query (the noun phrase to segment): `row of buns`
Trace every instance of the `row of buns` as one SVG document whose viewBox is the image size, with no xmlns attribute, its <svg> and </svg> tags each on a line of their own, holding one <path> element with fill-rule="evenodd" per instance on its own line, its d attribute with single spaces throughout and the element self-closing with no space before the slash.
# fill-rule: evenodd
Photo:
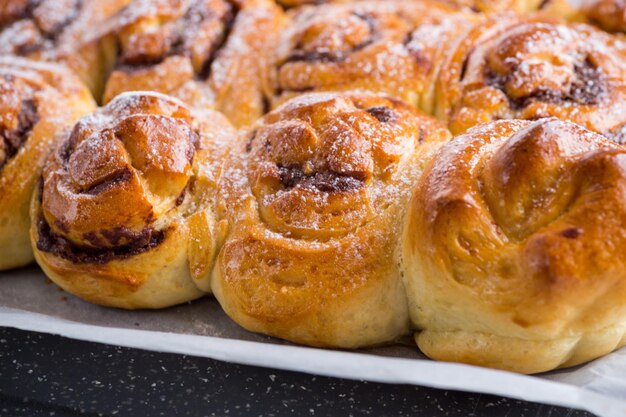
<svg viewBox="0 0 626 417">
<path fill-rule="evenodd" d="M 68 31 L 82 42 L 41 48 L 27 59 L 7 54 L 0 61 L 0 271 L 37 262 L 49 278 L 69 292 L 94 303 L 121 308 L 162 308 L 213 294 L 230 317 L 246 329 L 313 346 L 353 348 L 389 343 L 413 331 L 419 348 L 430 357 L 530 373 L 586 362 L 626 344 L 626 269 L 620 253 L 626 246 L 626 149 L 622 146 L 626 123 L 626 44 L 622 36 L 556 16 L 557 2 L 515 2 L 520 13 L 490 14 L 478 1 L 474 8 L 430 0 L 344 2 L 284 9 L 269 1 L 138 0 L 94 13 L 101 20 L 93 35 Z M 0 36 L 23 20 L 9 20 L 21 2 L 0 11 Z M 103 2 L 78 1 L 74 18 L 95 21 L 78 15 Z M 28 2 L 24 15 L 33 16 L 47 1 Z M 543 6 L 544 13 L 521 14 Z M 568 17 L 585 15 L 567 10 Z"/>
<path fill-rule="evenodd" d="M 446 121 L 455 117 L 458 130 L 477 120 L 484 121 L 494 113 L 506 111 L 491 104 L 505 99 L 487 93 L 486 103 L 477 103 L 489 114 L 465 114 L 463 101 L 476 101 L 467 91 L 479 82 L 499 89 L 517 105 L 536 90 L 544 90 L 558 101 L 575 75 L 582 84 L 595 76 L 588 67 L 607 65 L 608 77 L 623 77 L 611 68 L 616 53 L 613 39 L 598 30 L 573 23 L 566 27 L 565 20 L 603 22 L 617 16 L 618 0 L 588 0 L 588 13 L 567 7 L 567 0 L 438 1 L 434 0 L 340 1 L 335 4 L 295 7 L 284 10 L 271 0 L 117 0 L 104 2 L 91 0 L 9 0 L 0 10 L 0 54 L 18 55 L 40 60 L 59 61 L 73 69 L 88 86 L 99 104 L 105 104 L 121 92 L 136 90 L 156 91 L 175 96 L 191 106 L 212 108 L 225 114 L 236 127 L 245 126 L 289 98 L 310 91 L 344 91 L 359 89 L 395 96 Z M 508 73 L 515 63 L 504 63 L 525 42 L 536 37 L 537 49 L 520 49 L 520 58 L 526 60 L 545 53 L 552 54 L 545 67 L 531 70 L 538 75 L 523 92 Z M 506 116 L 528 117 L 529 112 L 539 113 L 542 109 L 520 112 L 510 108 Z M 523 29 L 532 20 L 545 28 Z M 576 57 L 563 63 L 556 56 L 566 54 Z M 619 29 L 619 24 L 606 21 L 604 28 Z M 577 97 L 565 97 L 584 103 L 586 92 Z M 453 53 L 457 62 L 445 64 Z M 526 23 L 519 20 L 520 15 L 528 15 Z M 286 5 L 309 3 L 297 0 Z M 465 74 L 465 63 L 473 63 Z M 502 44 L 512 43 L 508 51 Z M 555 33 L 561 28 L 569 33 Z M 476 79 L 490 74 L 489 79 Z"/>
</svg>

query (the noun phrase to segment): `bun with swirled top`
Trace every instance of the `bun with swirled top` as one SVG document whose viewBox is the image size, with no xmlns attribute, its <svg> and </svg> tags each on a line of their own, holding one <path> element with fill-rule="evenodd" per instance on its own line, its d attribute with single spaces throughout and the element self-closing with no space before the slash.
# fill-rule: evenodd
<svg viewBox="0 0 626 417">
<path fill-rule="evenodd" d="M 0 55 L 13 55 L 27 57 L 31 59 L 59 62 L 67 66 L 77 73 L 93 92 L 98 89 L 96 73 L 103 70 L 94 66 L 99 58 L 99 50 L 94 41 L 98 36 L 100 28 L 109 17 L 131 2 L 131 0 L 1 0 L 0 5 Z"/>
<path fill-rule="evenodd" d="M 310 91 L 343 91 L 358 90 L 394 96 L 415 107 L 431 112 L 433 87 L 441 59 L 448 44 L 457 42 L 459 33 L 481 18 L 472 12 L 461 7 L 431 0 L 416 1 L 390 0 L 385 2 L 369 1 L 301 7 L 289 12 L 287 25 L 281 36 L 269 73 L 273 96 L 272 102 L 275 107 L 290 98 Z"/>
<path fill-rule="evenodd" d="M 102 100 L 105 104 L 121 92 L 136 90 L 150 90 L 173 95 L 192 106 L 209 106 L 222 112 L 236 125 L 244 125 L 252 122 L 265 112 L 264 70 L 267 66 L 267 58 L 282 23 L 282 13 L 279 7 L 269 0 L 136 0 L 111 19 L 101 42 L 103 49 L 109 57 L 109 73 L 106 79 Z"/>
<path fill-rule="evenodd" d="M 519 17 L 510 15 L 506 18 L 500 16 L 473 28 L 449 55 L 443 65 L 437 82 L 435 114 L 439 118 L 446 121 L 453 133 L 458 134 L 478 124 L 500 119 L 537 119 L 551 116 L 572 121 L 620 142 L 624 141 L 624 127 L 626 123 L 626 56 L 620 40 L 591 26 L 580 24 L 567 24 L 558 19 L 543 16 Z"/>
<path fill-rule="evenodd" d="M 33 199 L 31 238 L 37 260 L 50 279 L 69 292 L 94 303 L 123 308 L 159 308 L 181 303 L 201 296 L 209 288 L 209 277 L 220 234 L 214 215 L 216 188 L 227 143 L 234 135 L 234 130 L 220 114 L 208 111 L 197 115 L 177 100 L 157 93 L 124 93 L 94 113 L 80 120 L 48 160 L 43 172 L 41 189 Z"/>
<path fill-rule="evenodd" d="M 230 317 L 247 329 L 310 345 L 337 347 L 357 347 L 392 341 L 408 331 L 407 303 L 398 268 L 397 247 L 403 217 L 412 188 L 424 166 L 441 143 L 449 138 L 449 133 L 431 118 L 418 114 L 400 101 L 369 95 L 342 95 L 319 93 L 297 97 L 266 116 L 242 135 L 225 168 L 220 194 L 220 217 L 228 223 L 228 235 L 217 259 L 212 284 L 214 294 Z"/>
</svg>

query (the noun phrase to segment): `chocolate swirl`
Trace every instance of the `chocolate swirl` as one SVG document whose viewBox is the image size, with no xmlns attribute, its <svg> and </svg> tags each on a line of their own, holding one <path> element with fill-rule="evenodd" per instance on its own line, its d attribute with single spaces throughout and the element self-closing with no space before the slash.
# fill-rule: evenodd
<svg viewBox="0 0 626 417">
<path fill-rule="evenodd" d="M 238 10 L 232 3 L 226 0 L 144 0 L 132 2 L 113 19 L 113 31 L 118 50 L 118 57 L 107 83 L 103 99 L 106 103 L 122 91 L 147 89 L 168 93 L 195 79 L 204 79 L 208 77 L 216 54 L 228 37 Z"/>
<path fill-rule="evenodd" d="M 417 113 L 401 101 L 371 95 L 315 93 L 294 98 L 267 115 L 244 134 L 238 148 L 227 161 L 221 189 L 220 217 L 228 220 L 229 230 L 217 260 L 212 289 L 227 313 L 246 328 L 303 343 L 325 346 L 359 346 L 392 340 L 407 331 L 407 308 L 394 255 L 404 212 L 413 184 L 442 141 L 449 139 L 448 132 L 432 119 Z"/>
<path fill-rule="evenodd" d="M 121 92 L 139 90 L 149 90 L 173 95 L 192 107 L 213 108 L 221 111 L 233 122 L 238 125 L 251 123 L 264 112 L 265 98 L 262 78 L 267 58 L 271 50 L 269 46 L 274 44 L 274 37 L 281 27 L 282 10 L 271 0 L 236 1 L 231 0 L 139 0 L 132 3 L 113 18 L 105 32 L 102 43 L 118 53 L 112 63 L 112 71 L 105 82 L 103 101 L 107 102 Z"/>
<path fill-rule="evenodd" d="M 39 118 L 37 110 L 37 101 L 32 86 L 25 83 L 23 79 L 16 79 L 14 76 L 6 74 L 0 74 L 0 114 L 2 114 L 0 121 L 0 171 L 25 143 L 28 138 L 33 127 L 37 122 Z"/>
<path fill-rule="evenodd" d="M 262 219 L 268 227 L 277 232 L 300 238 L 327 238 L 340 236 L 362 226 L 392 203 L 392 196 L 384 192 L 385 182 L 395 170 L 394 164 L 401 160 L 403 151 L 410 146 L 411 136 L 403 133 L 415 126 L 406 109 L 394 102 L 370 100 L 372 104 L 358 98 L 339 97 L 323 101 L 317 98 L 310 103 L 296 100 L 279 112 L 266 116 L 263 124 L 255 129 L 248 147 L 248 179 Z"/>
<path fill-rule="evenodd" d="M 576 124 L 551 118 L 538 121 L 500 121 L 475 127 L 444 146 L 422 177 L 415 191 L 405 232 L 404 258 L 406 262 L 406 283 L 414 322 L 422 331 L 415 337 L 423 351 L 431 357 L 529 373 L 546 371 L 560 366 L 571 366 L 604 355 L 623 343 L 626 285 L 623 251 L 626 246 L 625 175 L 626 152 L 622 147 Z"/>
<path fill-rule="evenodd" d="M 79 14 L 82 6 L 82 0 L 4 0 L 0 6 L 0 52 L 26 56 L 53 49 L 68 26 L 72 24 Z"/>
<path fill-rule="evenodd" d="M 392 0 L 384 2 L 365 1 L 346 4 L 332 4 L 297 9 L 292 14 L 288 29 L 284 34 L 277 56 L 274 72 L 275 104 L 300 93 L 313 90 L 325 90 L 342 91 L 361 89 L 389 94 L 400 98 L 412 105 L 422 106 L 421 99 L 428 95 L 429 85 L 442 49 L 456 34 L 476 18 L 473 14 L 442 2 L 408 2 Z"/>
<path fill-rule="evenodd" d="M 139 67 L 152 65 L 160 63 L 170 56 L 183 56 L 188 58 L 195 73 L 205 77 L 209 70 L 209 65 L 215 53 L 227 37 L 235 16 L 236 10 L 232 4 L 224 0 L 204 0 L 187 2 L 175 1 L 147 2 L 138 1 L 123 12 L 132 14 L 151 7 L 155 15 L 141 14 L 138 20 L 122 28 L 119 34 L 119 40 L 121 48 L 118 62 L 119 66 Z"/>
<path fill-rule="evenodd" d="M 626 68 L 623 63 L 623 53 L 616 45 L 617 40 L 588 26 L 582 25 L 567 25 L 557 20 L 511 18 L 492 22 L 474 28 L 444 66 L 438 85 L 439 93 L 437 115 L 449 121 L 452 132 L 459 133 L 476 124 L 497 119 L 535 119 L 551 116 L 573 121 L 599 133 L 607 133 L 626 124 L 624 101 L 626 94 Z"/>
<path fill-rule="evenodd" d="M 199 136 L 193 125 L 189 110 L 176 101 L 155 95 L 121 95 L 107 106 L 78 122 L 65 143 L 49 161 L 43 173 L 43 186 L 41 194 L 42 217 L 39 221 L 39 233 L 38 250 L 51 252 L 76 262 L 105 262 L 116 257 L 128 256 L 151 248 L 162 240 L 168 228 L 165 219 L 170 212 L 180 205 L 192 177 L 192 166 Z"/>
</svg>

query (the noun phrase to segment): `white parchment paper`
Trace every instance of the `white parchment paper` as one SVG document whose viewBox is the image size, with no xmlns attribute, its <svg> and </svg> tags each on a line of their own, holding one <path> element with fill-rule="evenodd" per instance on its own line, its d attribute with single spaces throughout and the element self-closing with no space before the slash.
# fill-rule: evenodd
<svg viewBox="0 0 626 417">
<path fill-rule="evenodd" d="M 102 308 L 85 302 L 62 291 L 48 280 L 38 269 L 29 268 L 23 270 L 0 273 L 0 326 L 56 334 L 77 339 L 165 352 L 202 356 L 224 361 L 345 378 L 390 383 L 400 383 L 492 394 L 555 405 L 584 409 L 603 417 L 626 417 L 626 348 L 580 367 L 557 371 L 537 376 L 528 376 L 458 364 L 435 362 L 427 359 L 411 344 L 348 352 L 316 349 L 297 346 L 275 339 L 250 333 L 239 327 L 226 316 L 213 298 L 205 298 L 185 305 L 158 311 L 126 311 Z"/>
</svg>

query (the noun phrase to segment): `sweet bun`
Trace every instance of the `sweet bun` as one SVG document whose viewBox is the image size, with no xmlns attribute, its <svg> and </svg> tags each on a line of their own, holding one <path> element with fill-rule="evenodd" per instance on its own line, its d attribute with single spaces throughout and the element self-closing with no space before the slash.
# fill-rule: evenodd
<svg viewBox="0 0 626 417">
<path fill-rule="evenodd" d="M 97 32 L 107 19 L 132 0 L 1 0 L 0 5 L 0 55 L 13 55 L 27 57 L 31 59 L 60 62 L 76 72 L 92 91 L 97 89 L 93 65 L 98 58 L 97 45 L 91 40 L 97 37 Z"/>
<path fill-rule="evenodd" d="M 552 119 L 536 121 L 500 121 L 476 127 L 445 145 L 424 172 L 412 198 L 403 237 L 403 268 L 412 321 L 419 330 L 415 337 L 421 350 L 433 359 L 461 362 L 525 373 L 535 373 L 582 363 L 606 354 L 626 343 L 626 267 L 623 255 L 626 242 L 626 149 L 573 123 Z"/>
<path fill-rule="evenodd" d="M 31 61 L 23 58 L 0 57 L 0 247 L 2 251 L 0 258 L 0 270 L 22 266 L 34 261 L 29 238 L 29 202 L 46 157 L 61 132 L 71 127 L 78 118 L 94 109 L 95 105 L 87 88 L 67 70 L 59 66 Z"/>
<path fill-rule="evenodd" d="M 216 189 L 226 145 L 235 132 L 224 117 L 214 112 L 194 113 L 179 101 L 165 95 L 138 92 L 121 94 L 104 107 L 79 121 L 46 163 L 40 189 L 33 198 L 31 237 L 37 261 L 49 278 L 67 291 L 96 304 L 125 308 L 159 308 L 181 303 L 199 297 L 209 290 L 210 272 L 220 236 L 214 215 Z"/>
<path fill-rule="evenodd" d="M 225 168 L 220 194 L 220 217 L 228 222 L 228 234 L 217 260 L 212 282 L 213 292 L 228 315 L 246 329 L 309 345 L 333 347 L 358 347 L 391 341 L 407 332 L 409 327 L 406 297 L 400 276 L 396 254 L 402 220 L 412 188 L 424 166 L 441 143 L 449 138 L 449 133 L 434 120 L 419 114 L 400 101 L 369 95 L 344 95 L 318 93 L 306 95 L 290 100 L 243 133 Z"/>
<path fill-rule="evenodd" d="M 412 106 L 431 112 L 434 82 L 446 45 L 455 42 L 461 32 L 479 19 L 477 15 L 461 7 L 431 0 L 417 1 L 390 0 L 386 1 L 363 1 L 344 4 L 330 4 L 297 8 L 288 13 L 288 23 L 280 38 L 269 74 L 274 108 L 293 96 L 312 91 L 339 91 L 362 90 L 397 97 Z"/>
<path fill-rule="evenodd" d="M 189 105 L 205 107 L 209 106 L 222 112 L 237 126 L 251 123 L 265 112 L 264 76 L 268 55 L 282 22 L 282 13 L 279 7 L 269 0 L 136 0 L 111 19 L 101 41 L 101 47 L 109 57 L 109 74 L 106 80 L 102 100 L 105 104 L 122 92 L 137 90 L 151 90 L 176 96 Z"/>
<path fill-rule="evenodd" d="M 587 25 L 565 23 L 559 19 L 542 16 L 522 17 L 511 16 L 507 18 L 500 16 L 473 28 L 447 57 L 437 82 L 435 116 L 446 121 L 454 134 L 459 134 L 478 124 L 500 119 L 536 119 L 552 116 L 577 123 L 593 131 L 604 134 L 619 142 L 624 141 L 622 129 L 626 123 L 626 55 L 619 39 Z"/>
</svg>

